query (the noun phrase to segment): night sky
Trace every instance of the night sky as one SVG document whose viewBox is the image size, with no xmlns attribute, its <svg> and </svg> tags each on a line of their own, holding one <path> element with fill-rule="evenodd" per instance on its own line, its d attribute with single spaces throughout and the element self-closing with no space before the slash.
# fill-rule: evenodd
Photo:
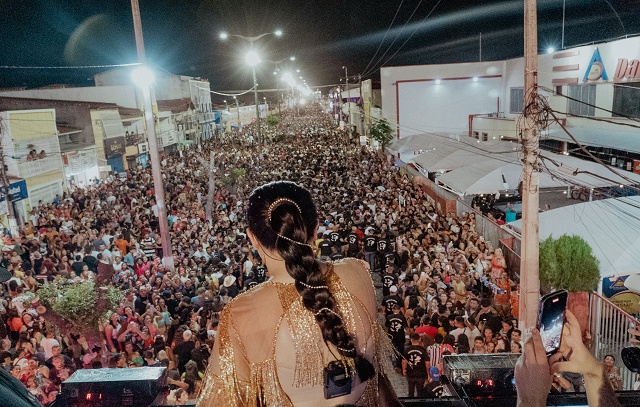
<svg viewBox="0 0 640 407">
<path fill-rule="evenodd" d="M 479 57 L 479 33 L 482 32 L 482 60 L 494 60 L 521 56 L 523 47 L 523 0 L 440 0 L 351 0 L 298 1 L 204 0 L 140 0 L 140 4 L 147 57 L 158 68 L 172 73 L 209 78 L 213 90 L 238 90 L 251 88 L 250 70 L 244 64 L 243 51 L 247 46 L 240 40 L 221 41 L 217 36 L 221 31 L 248 36 L 281 29 L 285 32 L 282 37 L 268 36 L 256 43 L 264 60 L 279 60 L 295 54 L 297 60 L 290 68 L 297 68 L 310 85 L 337 84 L 346 64 L 350 74 L 379 80 L 379 66 L 478 61 Z M 137 62 L 130 1 L 126 0 L 0 0 L 0 66 L 56 66 L 118 64 Z M 566 0 L 565 47 L 640 33 L 640 0 Z M 20 86 L 33 87 L 57 83 L 92 86 L 92 75 L 101 69 L 12 69 L 0 68 L 0 87 Z M 561 46 L 562 0 L 538 0 L 540 50 Z M 258 81 L 263 88 L 275 87 L 272 64 L 264 61 L 258 72 Z M 386 33 L 397 11 L 395 22 Z"/>
</svg>

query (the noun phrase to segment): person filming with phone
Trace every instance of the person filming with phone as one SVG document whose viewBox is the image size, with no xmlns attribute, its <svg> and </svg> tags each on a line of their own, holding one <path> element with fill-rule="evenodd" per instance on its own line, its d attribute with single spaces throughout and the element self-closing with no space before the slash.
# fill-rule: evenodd
<svg viewBox="0 0 640 407">
<path fill-rule="evenodd" d="M 547 396 L 551 387 L 553 376 L 565 372 L 579 373 L 583 376 L 589 407 L 607 406 L 616 407 L 622 405 L 617 401 L 614 389 L 609 383 L 605 370 L 605 366 L 594 357 L 583 343 L 580 326 L 576 318 L 570 311 L 566 310 L 565 322 L 562 329 L 562 335 L 559 348 L 549 359 L 539 329 L 533 329 L 525 343 L 523 353 L 515 367 L 515 377 L 518 400 L 518 407 L 537 407 L 546 406 Z"/>
</svg>

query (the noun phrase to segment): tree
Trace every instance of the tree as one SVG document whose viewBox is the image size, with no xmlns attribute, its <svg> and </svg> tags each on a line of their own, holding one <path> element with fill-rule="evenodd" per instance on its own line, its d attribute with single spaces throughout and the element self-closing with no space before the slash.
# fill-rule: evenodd
<svg viewBox="0 0 640 407">
<path fill-rule="evenodd" d="M 227 188 L 230 193 L 235 194 L 237 190 L 239 184 L 246 175 L 246 169 L 242 168 L 233 168 L 230 172 L 223 175 L 220 180 L 221 184 Z"/>
<path fill-rule="evenodd" d="M 393 139 L 392 130 L 389 124 L 385 119 L 381 119 L 372 125 L 370 129 L 370 134 L 372 139 L 376 140 L 380 145 L 383 150 L 391 141 Z"/>
<path fill-rule="evenodd" d="M 540 244 L 539 253 L 540 283 L 547 288 L 564 289 L 570 292 L 590 292 L 597 288 L 600 278 L 599 262 L 592 253 L 592 249 L 586 241 L 577 235 L 569 236 L 565 234 L 556 240 L 551 236 Z"/>
<path fill-rule="evenodd" d="M 274 127 L 278 125 L 280 120 L 278 116 L 273 114 L 271 114 L 266 117 L 266 122 L 270 127 Z"/>
</svg>

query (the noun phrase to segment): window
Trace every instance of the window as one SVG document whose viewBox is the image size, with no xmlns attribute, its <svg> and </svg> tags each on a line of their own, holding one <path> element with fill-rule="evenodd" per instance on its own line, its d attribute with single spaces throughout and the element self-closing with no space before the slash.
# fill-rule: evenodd
<svg viewBox="0 0 640 407">
<path fill-rule="evenodd" d="M 569 92 L 568 109 L 567 114 L 585 116 L 595 116 L 596 89 L 596 85 L 574 85 L 569 87 Z"/>
<path fill-rule="evenodd" d="M 626 82 L 621 86 L 614 86 L 613 109 L 613 117 L 633 117 L 640 118 L 640 83 Z"/>
<path fill-rule="evenodd" d="M 522 113 L 524 109 L 524 88 L 522 87 L 510 88 L 510 113 Z"/>
<path fill-rule="evenodd" d="M 488 141 L 488 133 L 484 133 L 483 131 L 482 136 L 482 141 Z"/>
<path fill-rule="evenodd" d="M 477 139 L 479 139 L 479 132 L 477 131 L 473 131 L 473 137 Z"/>
<path fill-rule="evenodd" d="M 559 85 L 555 86 L 555 91 L 556 95 L 563 95 L 562 85 Z"/>
</svg>

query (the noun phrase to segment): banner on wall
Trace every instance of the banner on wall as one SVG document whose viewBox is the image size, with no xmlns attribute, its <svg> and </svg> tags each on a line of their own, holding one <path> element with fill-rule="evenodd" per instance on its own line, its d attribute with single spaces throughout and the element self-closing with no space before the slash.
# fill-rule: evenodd
<svg viewBox="0 0 640 407">
<path fill-rule="evenodd" d="M 640 300 L 640 294 L 634 292 L 628 289 L 624 284 L 629 275 L 623 275 L 623 276 L 603 278 L 602 290 L 603 296 L 626 312 L 632 315 L 638 315 L 640 308 L 639 304 Z"/>
</svg>

